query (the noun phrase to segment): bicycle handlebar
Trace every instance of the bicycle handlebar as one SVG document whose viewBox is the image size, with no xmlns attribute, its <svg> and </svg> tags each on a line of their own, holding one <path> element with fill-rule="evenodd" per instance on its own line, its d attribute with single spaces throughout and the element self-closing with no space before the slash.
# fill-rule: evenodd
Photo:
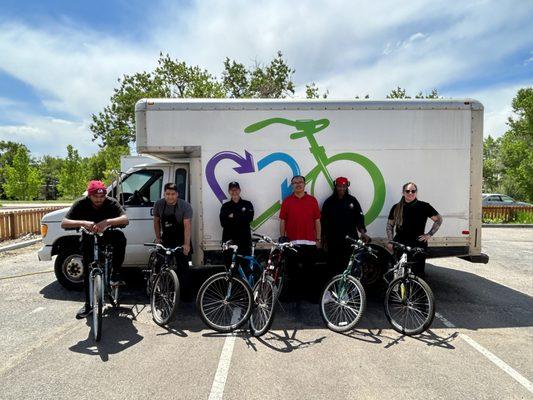
<svg viewBox="0 0 533 400">
<path fill-rule="evenodd" d="M 393 241 L 389 241 L 389 243 L 393 245 L 393 247 L 397 248 L 402 251 L 409 253 L 426 253 L 425 249 L 418 247 L 412 247 Z"/>
<path fill-rule="evenodd" d="M 183 246 L 178 246 L 174 248 L 168 248 L 159 243 L 144 243 L 144 246 L 151 247 L 155 247 L 156 249 L 160 249 L 166 252 L 168 251 L 171 252 L 176 252 L 182 250 L 183 250 Z"/>
<path fill-rule="evenodd" d="M 120 229 L 119 227 L 115 227 L 111 226 L 106 227 L 102 232 L 93 232 L 88 230 L 82 226 L 78 228 L 76 228 L 77 231 L 81 231 L 81 232 L 92 236 L 99 235 L 97 236 L 102 236 L 105 231 L 110 230 L 116 230 Z"/>
</svg>

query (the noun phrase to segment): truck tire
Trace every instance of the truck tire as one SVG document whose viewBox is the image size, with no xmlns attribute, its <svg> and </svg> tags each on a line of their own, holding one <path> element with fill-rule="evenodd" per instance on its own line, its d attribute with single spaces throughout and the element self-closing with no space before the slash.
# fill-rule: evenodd
<svg viewBox="0 0 533 400">
<path fill-rule="evenodd" d="M 74 290 L 81 291 L 83 288 L 83 270 L 82 257 L 78 249 L 65 249 L 57 255 L 54 267 L 56 277 L 59 283 L 68 290 Z"/>
</svg>

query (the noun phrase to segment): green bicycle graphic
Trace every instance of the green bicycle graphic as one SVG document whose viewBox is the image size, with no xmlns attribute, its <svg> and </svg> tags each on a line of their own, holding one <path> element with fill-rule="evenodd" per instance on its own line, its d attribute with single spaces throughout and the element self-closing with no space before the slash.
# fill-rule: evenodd
<svg viewBox="0 0 533 400">
<path fill-rule="evenodd" d="M 377 218 L 384 204 L 386 191 L 384 179 L 379 169 L 371 160 L 364 156 L 356 153 L 347 152 L 338 154 L 328 157 L 324 147 L 319 145 L 314 135 L 328 127 L 330 123 L 328 119 L 310 120 L 290 120 L 283 118 L 271 118 L 252 124 L 245 128 L 244 132 L 249 134 L 254 133 L 272 124 L 281 124 L 293 127 L 297 130 L 290 134 L 290 140 L 296 140 L 304 137 L 309 141 L 310 147 L 309 149 L 318 164 L 305 175 L 306 182 L 310 182 L 310 194 L 314 195 L 316 182 L 319 175 L 323 174 L 332 190 L 333 190 L 333 180 L 327 168 L 330 164 L 340 161 L 349 161 L 360 165 L 367 171 L 371 178 L 374 188 L 374 196 L 370 207 L 365 215 L 365 224 L 368 225 Z M 275 203 L 255 219 L 250 225 L 254 231 L 264 223 L 281 208 L 280 200 Z"/>
</svg>

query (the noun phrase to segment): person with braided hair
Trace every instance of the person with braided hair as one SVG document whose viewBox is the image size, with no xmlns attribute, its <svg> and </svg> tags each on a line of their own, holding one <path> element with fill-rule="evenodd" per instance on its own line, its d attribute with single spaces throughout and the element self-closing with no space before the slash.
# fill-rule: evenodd
<svg viewBox="0 0 533 400">
<path fill-rule="evenodd" d="M 390 211 L 386 228 L 388 241 L 392 240 L 413 247 L 420 247 L 426 249 L 428 246 L 428 241 L 439 229 L 443 221 L 442 216 L 428 203 L 417 199 L 417 188 L 416 184 L 412 182 L 407 182 L 402 189 L 402 197 L 400 201 L 392 207 Z M 414 260 L 416 263 L 413 268 L 413 272 L 420 276 L 424 276 L 425 272 L 425 257 L 420 255 Z M 426 222 L 428 218 L 432 220 L 433 224 L 429 231 L 425 233 Z M 388 243 L 387 247 L 392 252 L 393 248 L 392 244 Z"/>
</svg>

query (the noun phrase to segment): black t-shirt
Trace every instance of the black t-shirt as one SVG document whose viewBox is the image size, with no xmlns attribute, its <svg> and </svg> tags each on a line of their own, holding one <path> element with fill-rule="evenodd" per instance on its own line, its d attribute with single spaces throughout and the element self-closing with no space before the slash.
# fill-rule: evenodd
<svg viewBox="0 0 533 400">
<path fill-rule="evenodd" d="M 85 220 L 97 223 L 107 219 L 116 218 L 126 213 L 117 200 L 113 198 L 106 197 L 101 207 L 97 209 L 94 207 L 92 202 L 88 196 L 75 201 L 66 215 L 65 218 L 75 220 Z"/>
<path fill-rule="evenodd" d="M 366 230 L 364 220 L 364 216 L 360 204 L 354 196 L 347 194 L 341 199 L 334 195 L 326 199 L 322 207 L 321 215 L 322 229 L 328 242 L 328 246 L 339 244 L 340 245 L 345 243 L 345 236 L 348 235 L 358 239 L 358 233 L 357 229 Z"/>
<path fill-rule="evenodd" d="M 415 200 L 410 203 L 404 203 L 403 212 L 403 221 L 402 226 L 396 226 L 396 234 L 393 240 L 401 242 L 414 243 L 418 242 L 418 237 L 424 234 L 427 219 L 439 214 L 429 203 L 418 200 Z M 395 204 L 391 209 L 389 215 L 389 220 L 394 220 L 394 211 L 398 204 Z"/>
<path fill-rule="evenodd" d="M 222 241 L 233 240 L 237 242 L 249 243 L 251 239 L 250 223 L 252 222 L 254 215 L 254 209 L 252 203 L 241 198 L 236 204 L 232 199 L 223 204 L 220 211 L 220 221 L 223 229 Z M 232 213 L 232 217 L 228 216 Z"/>
</svg>

